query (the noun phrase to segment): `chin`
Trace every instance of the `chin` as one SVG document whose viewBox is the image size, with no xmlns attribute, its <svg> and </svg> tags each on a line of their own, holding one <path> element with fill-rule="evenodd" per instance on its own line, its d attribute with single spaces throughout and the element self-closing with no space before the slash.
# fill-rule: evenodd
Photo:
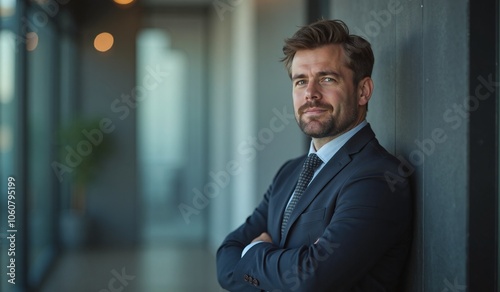
<svg viewBox="0 0 500 292">
<path fill-rule="evenodd" d="M 312 138 L 323 138 L 331 136 L 331 133 L 327 132 L 323 129 L 303 129 L 304 134 Z"/>
<path fill-rule="evenodd" d="M 322 132 L 320 133 L 318 133 L 314 132 L 316 133 L 311 133 L 307 134 L 307 133 L 305 134 L 312 138 L 319 139 L 331 137 L 335 137 L 336 135 L 337 134 L 327 133 L 326 134 Z"/>
</svg>

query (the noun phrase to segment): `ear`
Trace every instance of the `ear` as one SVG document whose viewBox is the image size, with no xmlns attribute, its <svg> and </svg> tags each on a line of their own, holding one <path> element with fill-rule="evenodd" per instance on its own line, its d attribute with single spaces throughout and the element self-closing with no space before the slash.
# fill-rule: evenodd
<svg viewBox="0 0 500 292">
<path fill-rule="evenodd" d="M 373 90 L 374 86 L 373 81 L 370 77 L 364 77 L 358 84 L 358 105 L 363 106 L 367 104 L 371 97 Z"/>
</svg>

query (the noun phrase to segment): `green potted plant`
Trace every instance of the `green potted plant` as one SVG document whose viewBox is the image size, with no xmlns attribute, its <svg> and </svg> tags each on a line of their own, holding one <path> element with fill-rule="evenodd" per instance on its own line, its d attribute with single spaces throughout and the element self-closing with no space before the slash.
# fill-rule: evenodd
<svg viewBox="0 0 500 292">
<path fill-rule="evenodd" d="M 78 117 L 72 120 L 61 128 L 59 132 L 59 158 L 61 162 L 59 168 L 66 172 L 71 179 L 70 183 L 69 200 L 61 218 L 61 241 L 66 248 L 81 248 L 87 243 L 89 221 L 86 215 L 86 193 L 88 185 L 97 177 L 98 170 L 102 163 L 111 153 L 113 141 L 111 133 L 108 129 L 103 131 L 103 123 L 101 119 L 91 119 Z"/>
</svg>

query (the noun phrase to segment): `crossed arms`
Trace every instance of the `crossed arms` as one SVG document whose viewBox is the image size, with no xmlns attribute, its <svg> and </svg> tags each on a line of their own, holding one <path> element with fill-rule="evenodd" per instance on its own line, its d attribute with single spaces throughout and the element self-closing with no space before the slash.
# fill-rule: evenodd
<svg viewBox="0 0 500 292">
<path fill-rule="evenodd" d="M 340 184 L 328 184 L 311 204 L 306 211 L 325 208 L 325 221 L 316 223 L 325 225 L 324 232 L 312 241 L 308 238 L 301 244 L 280 247 L 279 235 L 269 230 L 273 225 L 272 218 L 281 218 L 273 212 L 283 212 L 269 207 L 272 200 L 279 200 L 275 191 L 276 178 L 259 205 L 240 227 L 228 235 L 217 252 L 217 269 L 219 282 L 222 287 L 230 291 L 257 291 L 261 290 L 280 291 L 391 291 L 397 283 L 411 243 L 411 201 L 407 180 L 402 181 L 396 185 L 396 189 L 389 187 L 382 173 L 367 170 L 351 176 Z M 251 247 L 242 258 L 242 249 L 264 232 L 269 233 L 274 242 L 263 242 Z M 307 237 L 298 224 L 287 236 L 291 238 Z M 282 176 L 286 165 L 278 173 L 276 177 Z"/>
</svg>

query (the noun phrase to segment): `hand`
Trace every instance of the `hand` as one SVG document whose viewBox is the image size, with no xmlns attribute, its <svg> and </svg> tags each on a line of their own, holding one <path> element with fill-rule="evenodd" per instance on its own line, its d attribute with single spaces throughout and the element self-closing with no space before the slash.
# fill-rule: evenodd
<svg viewBox="0 0 500 292">
<path fill-rule="evenodd" d="M 263 232 L 263 233 L 254 239 L 253 238 L 252 243 L 257 241 L 261 241 L 265 242 L 272 243 L 272 238 L 270 236 L 267 232 Z"/>
</svg>

